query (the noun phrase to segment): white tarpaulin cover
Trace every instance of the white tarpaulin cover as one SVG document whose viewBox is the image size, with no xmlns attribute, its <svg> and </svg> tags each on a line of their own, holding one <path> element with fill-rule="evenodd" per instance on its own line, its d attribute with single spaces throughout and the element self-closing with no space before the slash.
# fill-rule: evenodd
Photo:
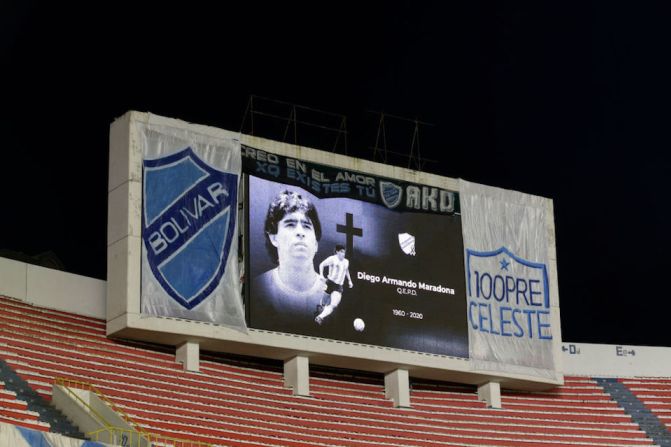
<svg viewBox="0 0 671 447">
<path fill-rule="evenodd" d="M 549 284 L 547 202 L 544 198 L 460 180 L 460 193 L 467 287 L 470 357 L 474 370 L 504 372 L 556 379 L 556 374 L 553 353 L 552 309 Z"/>
<path fill-rule="evenodd" d="M 139 137 L 143 152 L 142 257 L 142 313 L 218 323 L 246 331 L 240 288 L 238 261 L 237 194 L 241 170 L 240 142 L 235 135 L 223 132 L 219 138 L 207 133 L 159 124 L 150 119 L 147 123 L 138 124 Z"/>
</svg>

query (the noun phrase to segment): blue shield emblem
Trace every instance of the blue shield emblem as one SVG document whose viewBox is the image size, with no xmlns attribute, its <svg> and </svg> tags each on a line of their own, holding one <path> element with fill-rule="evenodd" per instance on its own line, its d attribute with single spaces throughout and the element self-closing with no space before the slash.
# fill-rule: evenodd
<svg viewBox="0 0 671 447">
<path fill-rule="evenodd" d="M 468 298 L 489 300 L 508 305 L 527 307 L 539 307 L 550 308 L 550 299 L 547 267 L 545 264 L 529 261 L 517 256 L 504 246 L 494 251 L 482 252 L 466 249 L 467 286 Z"/>
<path fill-rule="evenodd" d="M 380 194 L 384 204 L 389 208 L 395 208 L 401 202 L 403 189 L 401 187 L 393 183 L 386 181 L 379 181 Z"/>
<path fill-rule="evenodd" d="M 169 296 L 186 309 L 191 309 L 205 299 L 218 286 L 226 267 L 236 221 L 238 175 L 217 171 L 202 161 L 190 148 L 163 158 L 143 161 L 143 226 L 142 237 L 146 250 L 148 262 L 155 277 Z"/>
</svg>

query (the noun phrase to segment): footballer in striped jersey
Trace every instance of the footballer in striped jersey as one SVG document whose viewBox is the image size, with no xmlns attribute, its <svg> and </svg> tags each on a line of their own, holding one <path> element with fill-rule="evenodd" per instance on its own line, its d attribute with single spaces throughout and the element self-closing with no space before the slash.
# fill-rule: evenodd
<svg viewBox="0 0 671 447">
<path fill-rule="evenodd" d="M 321 325 L 325 318 L 329 316 L 337 307 L 341 300 L 345 278 L 347 278 L 349 287 L 352 288 L 353 284 L 349 272 L 349 260 L 345 258 L 346 250 L 344 246 L 338 244 L 335 247 L 335 254 L 330 256 L 320 263 L 319 268 L 319 273 L 326 285 L 326 294 L 330 296 L 330 301 L 328 305 L 324 305 L 321 302 L 317 310 L 319 314 L 315 318 L 315 322 Z M 328 276 L 324 278 L 324 270 L 328 266 Z"/>
</svg>

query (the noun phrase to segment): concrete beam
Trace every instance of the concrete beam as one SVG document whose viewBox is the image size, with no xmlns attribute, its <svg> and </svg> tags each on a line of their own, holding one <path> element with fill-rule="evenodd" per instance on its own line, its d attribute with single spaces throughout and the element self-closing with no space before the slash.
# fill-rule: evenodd
<svg viewBox="0 0 671 447">
<path fill-rule="evenodd" d="M 385 398 L 393 400 L 395 407 L 410 408 L 409 375 L 407 370 L 403 369 L 397 369 L 385 375 Z"/>
<path fill-rule="evenodd" d="M 284 386 L 293 389 L 293 394 L 301 396 L 310 396 L 309 370 L 309 361 L 308 357 L 302 356 L 296 356 L 284 362 Z"/>
<path fill-rule="evenodd" d="M 486 402 L 487 406 L 490 408 L 502 408 L 500 386 L 499 382 L 488 382 L 478 386 L 478 400 Z"/>
<path fill-rule="evenodd" d="M 177 347 L 176 352 L 176 360 L 178 363 L 182 363 L 184 367 L 184 371 L 199 372 L 199 344 L 196 342 L 187 342 Z"/>
</svg>

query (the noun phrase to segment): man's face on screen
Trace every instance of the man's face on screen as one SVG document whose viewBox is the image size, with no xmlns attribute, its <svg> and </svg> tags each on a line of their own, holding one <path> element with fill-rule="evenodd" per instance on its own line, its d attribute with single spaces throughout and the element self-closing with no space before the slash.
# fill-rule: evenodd
<svg viewBox="0 0 671 447">
<path fill-rule="evenodd" d="M 302 261 L 312 261 L 317 250 L 318 245 L 312 222 L 301 210 L 285 215 L 278 223 L 277 235 L 270 234 L 269 237 L 273 245 L 277 248 L 280 266 L 283 262 Z"/>
</svg>

